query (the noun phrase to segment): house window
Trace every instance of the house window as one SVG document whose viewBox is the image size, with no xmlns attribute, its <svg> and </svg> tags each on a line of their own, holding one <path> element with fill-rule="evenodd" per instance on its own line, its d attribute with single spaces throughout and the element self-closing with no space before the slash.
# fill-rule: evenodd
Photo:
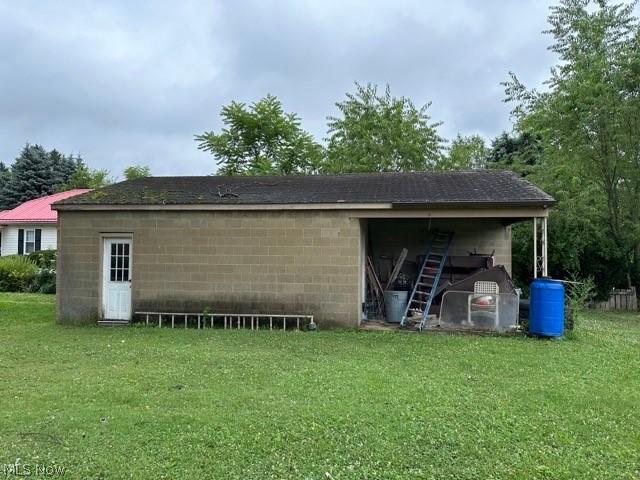
<svg viewBox="0 0 640 480">
<path fill-rule="evenodd" d="M 35 251 L 35 230 L 33 229 L 26 229 L 25 231 L 24 244 L 24 251 L 26 255 Z"/>
</svg>

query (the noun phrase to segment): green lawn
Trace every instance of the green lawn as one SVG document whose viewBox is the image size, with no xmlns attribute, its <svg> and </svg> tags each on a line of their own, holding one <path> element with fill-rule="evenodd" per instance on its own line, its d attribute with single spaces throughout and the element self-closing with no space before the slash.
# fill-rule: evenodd
<svg viewBox="0 0 640 480">
<path fill-rule="evenodd" d="M 553 478 L 640 479 L 640 315 L 591 314 L 583 320 L 571 340 L 549 341 L 521 338 L 401 334 L 373 332 L 278 332 L 170 330 L 147 327 L 117 328 L 55 326 L 52 296 L 0 294 L 0 464 L 15 462 L 65 466 L 67 478 L 200 478 L 239 479 L 290 478 L 294 479 L 435 478 L 444 479 Z"/>
</svg>

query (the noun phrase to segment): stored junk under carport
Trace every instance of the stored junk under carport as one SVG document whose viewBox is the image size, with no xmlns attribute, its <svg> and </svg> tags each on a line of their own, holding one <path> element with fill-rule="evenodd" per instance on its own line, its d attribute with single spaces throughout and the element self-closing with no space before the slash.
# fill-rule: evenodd
<svg viewBox="0 0 640 480">
<path fill-rule="evenodd" d="M 413 219 L 367 219 L 367 251 L 369 270 L 367 274 L 367 301 L 365 305 L 365 318 L 374 322 L 398 323 L 400 327 L 420 329 L 434 327 L 446 329 L 495 330 L 501 331 L 516 328 L 518 312 L 518 292 L 508 273 L 511 267 L 510 236 L 510 223 L 488 219 Z M 402 313 L 398 314 L 397 302 L 402 305 Z M 399 272 L 394 278 L 390 274 L 392 269 Z"/>
<path fill-rule="evenodd" d="M 546 217 L 554 199 L 514 173 L 501 171 L 468 171 L 273 177 L 151 177 L 120 183 L 54 204 L 59 214 L 58 317 L 60 322 L 130 321 L 136 312 L 163 312 L 233 314 L 258 317 L 292 315 L 311 316 L 319 327 L 353 327 L 384 320 L 384 297 L 405 298 L 393 316 L 406 328 L 483 328 L 503 330 L 515 323 L 518 299 L 508 276 L 511 270 L 511 224 L 532 219 L 544 230 L 536 246 L 535 271 L 546 272 Z"/>
</svg>

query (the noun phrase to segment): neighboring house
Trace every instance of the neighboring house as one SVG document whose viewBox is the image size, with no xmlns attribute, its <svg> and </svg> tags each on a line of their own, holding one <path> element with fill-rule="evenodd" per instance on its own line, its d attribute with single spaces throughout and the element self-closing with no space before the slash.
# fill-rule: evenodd
<svg viewBox="0 0 640 480">
<path fill-rule="evenodd" d="M 511 224 L 539 217 L 545 223 L 554 199 L 515 173 L 485 170 L 481 171 L 270 177 L 150 177 L 120 183 L 55 203 L 59 221 L 57 308 L 58 322 L 94 322 L 99 319 L 130 320 L 135 311 L 190 312 L 266 313 L 312 314 L 324 326 L 358 327 L 367 298 L 366 273 L 368 257 L 377 261 L 397 257 L 404 247 L 410 260 L 422 255 L 434 230 L 454 232 L 449 255 L 470 259 L 470 252 L 486 252 L 509 272 L 511 267 Z"/>
<path fill-rule="evenodd" d="M 75 189 L 35 199 L 25 202 L 11 210 L 7 210 L 0 213 L 0 256 L 29 254 L 34 251 L 50 249 L 56 249 L 57 243 L 56 223 L 57 219 L 57 212 L 51 209 L 52 203 L 72 197 L 90 191 L 86 189 Z"/>
</svg>

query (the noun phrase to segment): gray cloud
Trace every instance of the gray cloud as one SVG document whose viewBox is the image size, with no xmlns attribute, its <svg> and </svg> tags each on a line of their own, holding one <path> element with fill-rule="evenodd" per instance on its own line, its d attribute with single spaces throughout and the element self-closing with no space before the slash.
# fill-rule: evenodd
<svg viewBox="0 0 640 480">
<path fill-rule="evenodd" d="M 444 122 L 440 133 L 449 138 L 458 133 L 477 133 L 490 138 L 509 126 L 509 106 L 502 103 L 503 89 L 499 84 L 512 69 L 529 85 L 538 85 L 547 74 L 554 57 L 545 49 L 550 40 L 540 33 L 545 28 L 548 4 L 545 0 L 523 0 L 518 2 L 461 0 L 435 2 L 411 1 L 305 1 L 133 2 L 124 0 L 117 2 L 5 2 L 0 7 L 0 159 L 11 162 L 25 142 L 38 143 L 67 152 L 81 153 L 92 167 L 107 168 L 117 175 L 128 163 L 148 164 L 156 174 L 208 174 L 216 168 L 212 158 L 196 149 L 193 134 L 220 127 L 218 114 L 222 105 L 233 99 L 251 102 L 270 92 L 280 97 L 286 108 L 301 115 L 304 126 L 320 139 L 325 136 L 326 116 L 335 113 L 334 103 L 353 87 L 353 81 L 391 84 L 393 94 L 410 96 L 418 105 L 432 100 L 432 119 Z"/>
</svg>

